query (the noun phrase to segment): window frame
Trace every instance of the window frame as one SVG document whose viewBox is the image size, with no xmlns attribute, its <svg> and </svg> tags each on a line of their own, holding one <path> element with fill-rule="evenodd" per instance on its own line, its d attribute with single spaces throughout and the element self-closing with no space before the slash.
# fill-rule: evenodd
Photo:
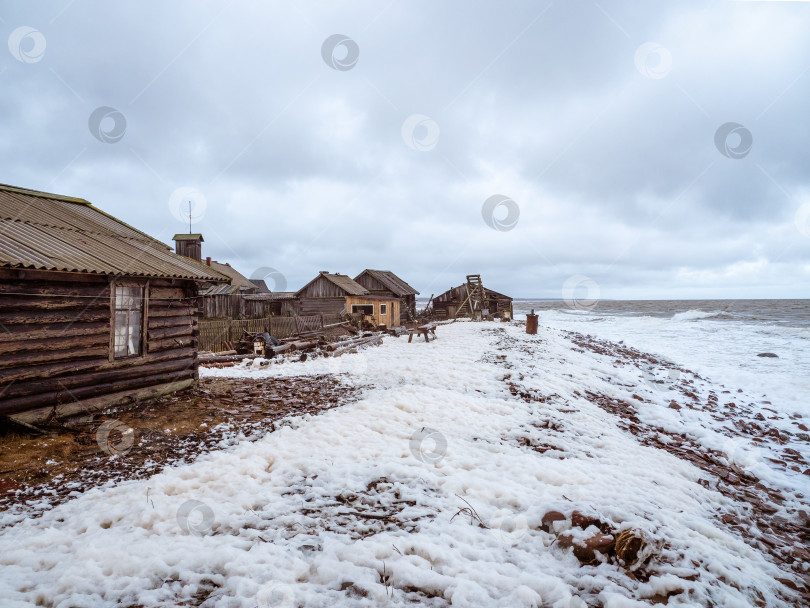
<svg viewBox="0 0 810 608">
<path fill-rule="evenodd" d="M 387 303 L 380 303 L 380 315 L 384 315 L 388 314 L 387 305 Z"/>
<path fill-rule="evenodd" d="M 124 280 L 110 282 L 110 327 L 111 331 L 109 357 L 110 362 L 117 362 L 135 359 L 145 356 L 147 341 L 147 328 L 149 281 L 143 282 Z M 137 334 L 139 338 L 137 352 L 120 355 L 116 355 L 116 330 L 118 326 L 116 320 L 117 312 L 122 310 L 132 311 L 137 310 L 140 314 L 139 326 Z M 136 288 L 140 290 L 140 306 L 136 308 L 118 308 L 117 292 L 119 288 Z"/>
</svg>

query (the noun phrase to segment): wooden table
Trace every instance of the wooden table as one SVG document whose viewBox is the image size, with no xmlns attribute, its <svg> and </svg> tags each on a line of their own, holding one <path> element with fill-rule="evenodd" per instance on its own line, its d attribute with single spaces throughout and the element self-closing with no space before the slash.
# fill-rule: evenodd
<svg viewBox="0 0 810 608">
<path fill-rule="evenodd" d="M 435 330 L 436 325 L 431 323 L 417 328 L 408 330 L 409 336 L 408 343 L 412 342 L 414 335 L 420 336 L 424 336 L 426 342 L 430 342 L 431 333 L 434 340 L 436 339 Z"/>
</svg>

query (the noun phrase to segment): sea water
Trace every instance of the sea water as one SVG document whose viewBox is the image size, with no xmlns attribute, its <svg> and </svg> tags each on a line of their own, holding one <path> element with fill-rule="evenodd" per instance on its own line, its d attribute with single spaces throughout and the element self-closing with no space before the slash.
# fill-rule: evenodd
<svg viewBox="0 0 810 608">
<path fill-rule="evenodd" d="M 757 396 L 762 401 L 770 401 L 773 408 L 784 413 L 810 416 L 810 300 L 598 301 L 571 302 L 557 301 L 514 300 L 515 318 L 521 320 L 532 308 L 538 314 L 540 325 L 587 334 L 625 344 L 663 357 L 697 373 L 729 390 L 742 389 Z M 762 353 L 774 353 L 777 357 L 758 357 Z"/>
</svg>

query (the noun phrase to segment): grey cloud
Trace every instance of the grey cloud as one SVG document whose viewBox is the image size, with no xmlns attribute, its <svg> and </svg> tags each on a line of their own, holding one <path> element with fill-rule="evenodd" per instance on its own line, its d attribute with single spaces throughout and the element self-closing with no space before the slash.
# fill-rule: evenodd
<svg viewBox="0 0 810 608">
<path fill-rule="evenodd" d="M 459 283 L 468 272 L 480 272 L 489 285 L 518 296 L 554 295 L 568 276 L 582 273 L 600 282 L 603 297 L 750 294 L 798 295 L 810 242 L 791 226 L 803 189 L 809 190 L 806 109 L 810 73 L 803 72 L 810 44 L 804 35 L 810 16 L 787 2 L 659 5 L 624 2 L 513 3 L 508 8 L 490 3 L 326 3 L 276 6 L 186 2 L 127 5 L 79 1 L 7 6 L 3 35 L 24 24 L 40 29 L 48 40 L 42 61 L 24 65 L 8 54 L 0 60 L 0 150 L 7 183 L 84 196 L 107 211 L 166 241 L 183 226 L 169 212 L 168 197 L 179 186 L 198 187 L 209 203 L 204 219 L 194 226 L 206 235 L 206 253 L 247 273 L 264 265 L 280 269 L 293 289 L 321 269 L 353 273 L 367 267 L 390 267 L 425 293 Z M 480 205 L 494 193 L 513 197 L 522 209 L 516 229 L 501 234 L 483 224 Z M 726 159 L 713 145 L 717 126 L 735 120 L 750 129 L 755 143 L 743 160 Z M 127 132 L 117 144 L 100 143 L 87 129 L 88 116 L 99 106 L 112 106 L 126 115 Z M 321 42 L 336 32 L 352 37 L 360 47 L 359 62 L 349 71 L 332 70 L 321 58 Z M 657 41 L 672 53 L 672 66 L 663 79 L 644 78 L 633 59 L 640 44 Z M 413 114 L 425 114 L 439 126 L 435 148 L 422 152 L 405 145 L 400 128 Z M 744 269 L 712 284 L 699 278 L 763 259 L 772 261 L 764 270 Z"/>
</svg>

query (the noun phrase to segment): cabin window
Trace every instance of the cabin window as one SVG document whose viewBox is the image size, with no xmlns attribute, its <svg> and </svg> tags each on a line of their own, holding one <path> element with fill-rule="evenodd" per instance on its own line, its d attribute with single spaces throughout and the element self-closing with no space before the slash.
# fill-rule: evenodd
<svg viewBox="0 0 810 608">
<path fill-rule="evenodd" d="M 387 314 L 387 304 L 380 304 L 380 314 L 383 315 Z"/>
<path fill-rule="evenodd" d="M 140 355 L 141 351 L 142 322 L 143 310 L 143 289 L 139 286 L 115 286 L 114 319 L 114 358 L 122 358 Z"/>
<path fill-rule="evenodd" d="M 361 313 L 365 315 L 373 315 L 373 305 L 352 305 L 352 313 Z"/>
</svg>

